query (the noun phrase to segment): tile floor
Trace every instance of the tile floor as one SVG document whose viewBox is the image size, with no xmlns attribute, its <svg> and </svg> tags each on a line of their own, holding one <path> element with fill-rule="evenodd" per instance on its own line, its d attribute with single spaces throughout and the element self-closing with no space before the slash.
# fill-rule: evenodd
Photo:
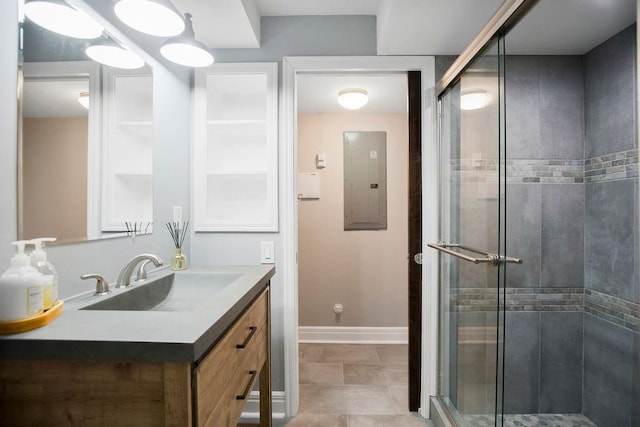
<svg viewBox="0 0 640 427">
<path fill-rule="evenodd" d="M 407 393 L 408 370 L 406 345 L 327 344 L 299 344 L 300 366 L 300 397 L 299 414 L 291 420 L 274 420 L 274 426 L 299 427 L 418 427 L 431 426 L 429 422 L 408 410 Z"/>
</svg>

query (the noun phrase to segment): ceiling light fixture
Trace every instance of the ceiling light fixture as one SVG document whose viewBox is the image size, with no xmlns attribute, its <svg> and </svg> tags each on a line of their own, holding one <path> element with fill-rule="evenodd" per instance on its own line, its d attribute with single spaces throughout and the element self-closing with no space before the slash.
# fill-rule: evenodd
<svg viewBox="0 0 640 427">
<path fill-rule="evenodd" d="M 492 97 L 486 90 L 482 89 L 473 89 L 469 90 L 463 91 L 460 97 L 460 108 L 463 110 L 471 110 L 480 109 L 485 107 L 491 103 Z"/>
<path fill-rule="evenodd" d="M 146 63 L 138 55 L 108 39 L 104 39 L 88 47 L 85 52 L 91 59 L 101 64 L 116 68 L 129 69 L 135 69 L 143 67 Z"/>
<path fill-rule="evenodd" d="M 350 88 L 346 89 L 343 89 L 338 92 L 338 96 L 337 100 L 339 104 L 343 107 L 347 109 L 352 110 L 360 109 L 368 103 L 368 93 L 366 90 L 358 88 Z"/>
<path fill-rule="evenodd" d="M 128 26 L 134 29 L 149 35 L 164 37 L 169 37 L 179 35 L 184 31 L 185 25 L 183 18 L 179 11 L 168 1 L 164 0 L 121 0 L 114 6 L 114 11 L 117 17 Z"/>
<path fill-rule="evenodd" d="M 191 19 L 192 15 L 185 12 L 185 29 L 182 35 L 172 38 L 166 41 L 160 50 L 162 55 L 167 59 L 177 64 L 190 67 L 202 67 L 210 65 L 214 62 L 214 58 L 207 47 L 202 43 L 196 40 Z"/>
<path fill-rule="evenodd" d="M 79 93 L 78 101 L 84 108 L 88 110 L 90 106 L 90 103 L 89 92 L 84 91 Z"/>
<path fill-rule="evenodd" d="M 29 19 L 38 25 L 46 29 L 65 36 L 83 39 L 93 39 L 101 36 L 104 30 L 103 27 L 96 22 L 88 15 L 84 12 L 75 8 L 60 0 L 34 0 L 26 3 L 24 7 L 24 13 Z"/>
</svg>

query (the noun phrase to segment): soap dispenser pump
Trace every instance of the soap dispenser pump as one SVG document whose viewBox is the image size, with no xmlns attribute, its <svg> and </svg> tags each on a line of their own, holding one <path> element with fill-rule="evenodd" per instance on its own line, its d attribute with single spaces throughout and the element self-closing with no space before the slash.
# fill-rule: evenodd
<svg viewBox="0 0 640 427">
<path fill-rule="evenodd" d="M 11 258 L 11 266 L 0 278 L 0 321 L 7 321 L 20 320 L 40 314 L 43 310 L 42 275 L 35 268 L 31 266 L 30 257 L 23 252 L 27 241 L 17 241 L 12 243 L 17 247 L 17 254 Z"/>
<path fill-rule="evenodd" d="M 58 300 L 58 276 L 56 271 L 52 264 L 47 261 L 47 254 L 44 249 L 44 242 L 52 242 L 56 241 L 56 238 L 47 237 L 49 238 L 38 238 L 27 241 L 27 244 L 31 244 L 35 246 L 35 249 L 30 253 L 31 265 L 39 271 L 43 276 L 42 284 L 43 288 L 43 309 L 46 310 L 50 309 Z"/>
</svg>

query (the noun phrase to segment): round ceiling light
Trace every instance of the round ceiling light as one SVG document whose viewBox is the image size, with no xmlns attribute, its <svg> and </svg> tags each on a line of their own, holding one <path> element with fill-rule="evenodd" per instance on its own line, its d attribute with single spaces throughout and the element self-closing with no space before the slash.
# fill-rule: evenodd
<svg viewBox="0 0 640 427">
<path fill-rule="evenodd" d="M 88 47 L 85 52 L 92 60 L 111 67 L 126 69 L 135 69 L 143 67 L 145 64 L 144 60 L 134 53 L 112 42 L 102 42 Z"/>
<path fill-rule="evenodd" d="M 483 108 L 490 104 L 492 97 L 486 90 L 482 89 L 470 89 L 472 90 L 463 91 L 460 97 L 460 108 L 463 110 L 473 110 Z"/>
<path fill-rule="evenodd" d="M 194 35 L 193 26 L 191 19 L 191 14 L 185 13 L 185 29 L 182 35 L 177 37 L 172 38 L 166 41 L 160 50 L 161 54 L 169 60 L 177 64 L 190 67 L 202 67 L 210 65 L 214 62 L 214 58 L 207 47 L 202 43 L 196 40 Z"/>
<path fill-rule="evenodd" d="M 340 105 L 345 108 L 350 110 L 354 110 L 359 109 L 363 107 L 367 104 L 369 99 L 367 91 L 363 89 L 355 88 L 347 88 L 339 91 L 337 100 Z"/>
<path fill-rule="evenodd" d="M 117 17 L 128 26 L 145 34 L 162 37 L 169 37 L 179 35 L 184 31 L 185 25 L 182 15 L 168 2 L 161 0 L 121 0 L 114 6 L 114 11 Z"/>
<path fill-rule="evenodd" d="M 40 0 L 36 0 L 25 3 L 24 10 L 24 14 L 32 21 L 38 25 L 46 29 L 65 36 L 83 39 L 93 39 L 101 36 L 105 29 L 83 11 L 76 9 L 61 1 L 53 0 L 46 1 Z"/>
</svg>

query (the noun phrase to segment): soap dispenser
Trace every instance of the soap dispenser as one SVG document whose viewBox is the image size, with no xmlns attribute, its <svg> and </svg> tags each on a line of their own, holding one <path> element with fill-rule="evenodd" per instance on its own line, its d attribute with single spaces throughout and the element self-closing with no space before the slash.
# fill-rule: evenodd
<svg viewBox="0 0 640 427">
<path fill-rule="evenodd" d="M 58 276 L 56 271 L 52 264 L 47 261 L 47 255 L 44 249 L 44 242 L 52 242 L 56 241 L 56 238 L 38 238 L 27 241 L 27 244 L 31 244 L 35 246 L 35 250 L 30 253 L 31 265 L 39 271 L 43 276 L 42 284 L 43 288 L 43 309 L 46 310 L 50 309 L 58 300 Z"/>
<path fill-rule="evenodd" d="M 42 275 L 35 268 L 31 266 L 30 257 L 24 253 L 26 241 L 17 241 L 12 243 L 17 247 L 17 253 L 11 260 L 11 266 L 0 278 L 0 321 L 7 321 L 20 320 L 40 314 L 43 310 Z"/>
</svg>

